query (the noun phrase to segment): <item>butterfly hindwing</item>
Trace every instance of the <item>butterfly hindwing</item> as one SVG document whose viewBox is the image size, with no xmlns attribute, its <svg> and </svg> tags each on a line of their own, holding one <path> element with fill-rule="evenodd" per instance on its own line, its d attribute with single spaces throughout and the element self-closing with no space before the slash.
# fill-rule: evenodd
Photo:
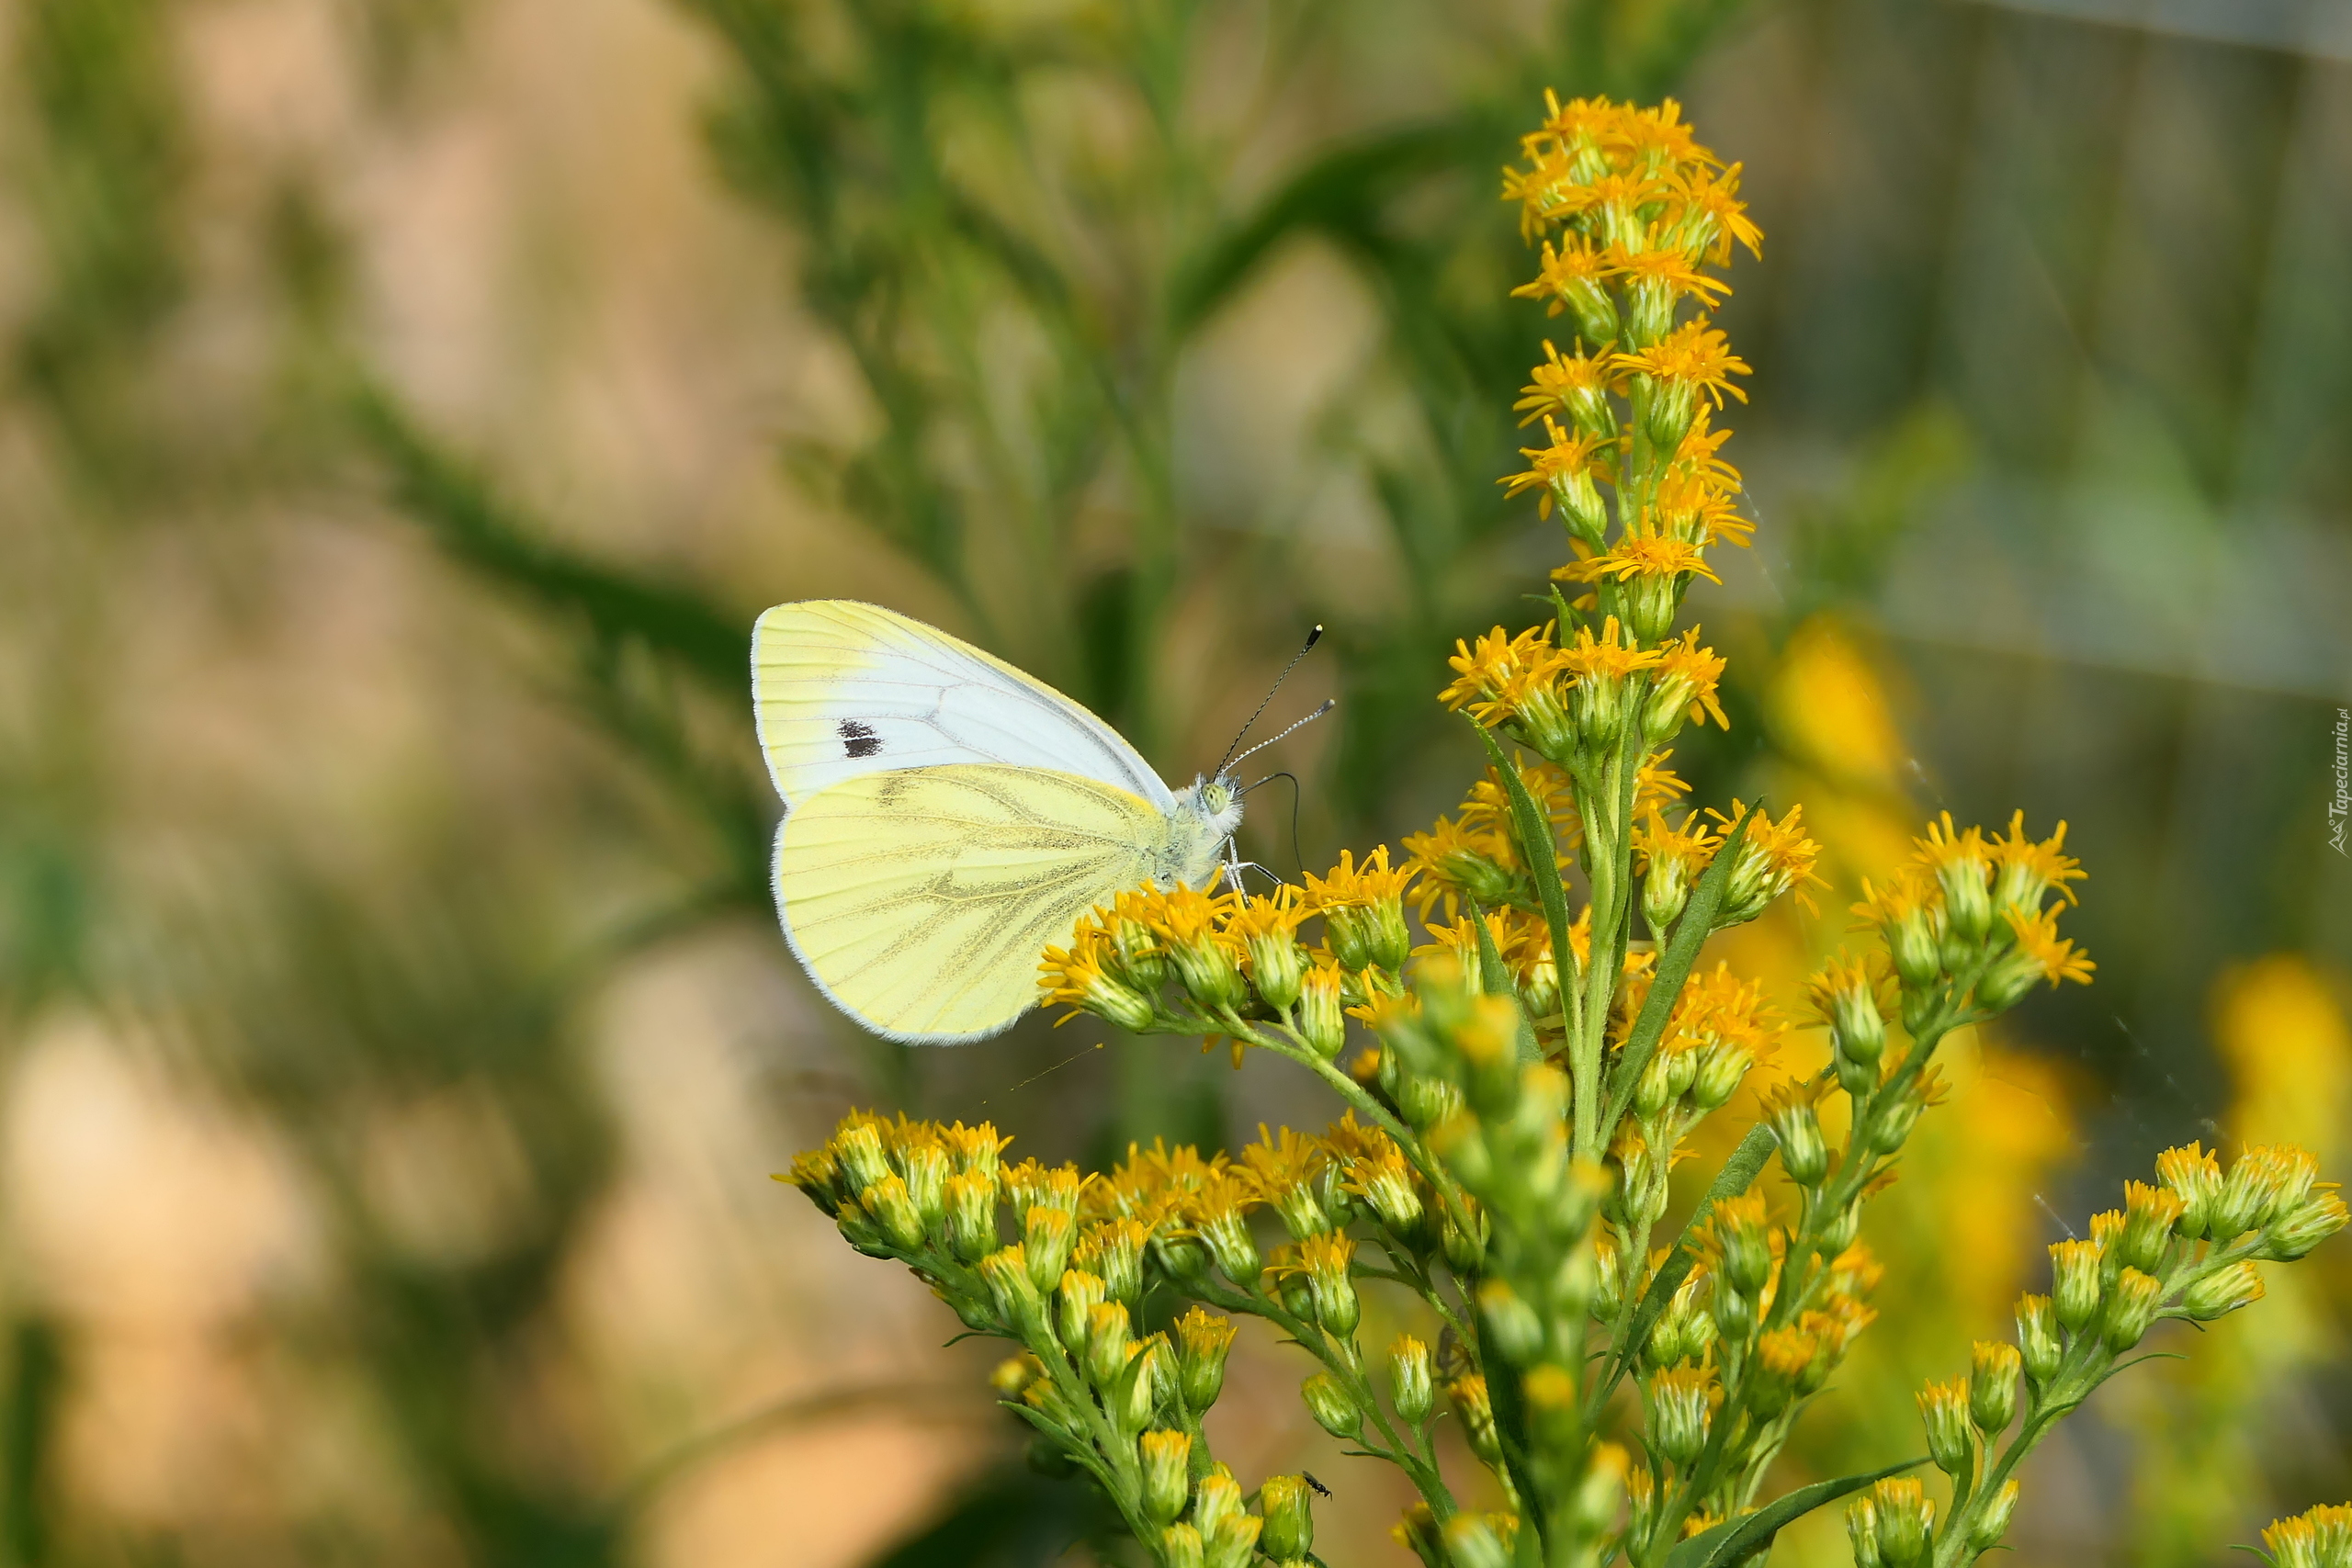
<svg viewBox="0 0 2352 1568">
<path fill-rule="evenodd" d="M 1078 703 L 970 645 L 893 612 L 854 601 L 823 600 L 783 604 L 762 615 L 753 637 L 752 669 L 758 733 L 777 788 L 790 807 L 843 780 L 875 773 L 968 763 L 1057 770 L 1110 784 L 1166 812 L 1174 797 L 1154 771 L 1117 733 Z"/>
<path fill-rule="evenodd" d="M 1150 876 L 1168 842 L 1168 818 L 1128 790 L 1071 773 L 1028 766 L 951 764 L 858 774 L 818 791 L 791 808 L 779 830 L 775 863 L 775 889 L 787 940 L 830 998 L 872 1029 L 900 1041 L 942 1043 L 976 1040 L 1000 1032 L 1036 1001 L 1038 956 L 1050 942 L 1065 942 L 1080 913 Z"/>
</svg>

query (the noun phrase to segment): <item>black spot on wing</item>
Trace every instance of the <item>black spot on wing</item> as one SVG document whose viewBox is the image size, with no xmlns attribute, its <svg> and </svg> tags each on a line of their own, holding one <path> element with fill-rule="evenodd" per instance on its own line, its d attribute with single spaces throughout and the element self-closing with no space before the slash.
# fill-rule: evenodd
<svg viewBox="0 0 2352 1568">
<path fill-rule="evenodd" d="M 838 732 L 843 742 L 845 755 L 852 759 L 864 759 L 878 753 L 882 749 L 882 742 L 871 727 L 854 719 L 842 719 L 838 726 Z"/>
</svg>

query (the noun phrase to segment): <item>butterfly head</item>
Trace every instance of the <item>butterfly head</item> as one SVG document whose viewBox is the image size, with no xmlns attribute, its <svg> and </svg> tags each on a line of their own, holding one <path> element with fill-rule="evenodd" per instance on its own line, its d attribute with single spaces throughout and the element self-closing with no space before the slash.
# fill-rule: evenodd
<svg viewBox="0 0 2352 1568">
<path fill-rule="evenodd" d="M 1176 794 L 1174 811 L 1170 814 L 1169 852 L 1159 880 L 1168 891 L 1177 883 L 1194 887 L 1205 886 L 1215 878 L 1225 857 L 1227 845 L 1243 815 L 1239 786 L 1230 774 L 1210 778 L 1204 775 Z"/>
</svg>

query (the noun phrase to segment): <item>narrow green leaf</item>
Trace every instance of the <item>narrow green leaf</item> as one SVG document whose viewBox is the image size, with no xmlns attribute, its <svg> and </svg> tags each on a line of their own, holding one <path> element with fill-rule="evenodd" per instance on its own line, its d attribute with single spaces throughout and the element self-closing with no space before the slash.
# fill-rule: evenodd
<svg viewBox="0 0 2352 1568">
<path fill-rule="evenodd" d="M 1643 1008 L 1620 1055 L 1600 1126 L 1613 1129 L 1630 1101 L 1640 1075 L 1657 1046 L 1679 994 L 1713 926 L 1746 827 L 1761 802 L 1747 810 L 1734 822 L 1690 896 L 1659 959 Z"/>
<path fill-rule="evenodd" d="M 1556 847 L 1547 815 L 1528 792 L 1517 771 L 1492 733 L 1473 722 L 1510 800 L 1517 836 L 1544 910 L 1555 957 L 1566 987 L 1573 971 L 1565 891 L 1558 874 Z"/>
<path fill-rule="evenodd" d="M 1487 995 L 1505 996 L 1520 1002 L 1517 985 L 1500 956 L 1485 917 L 1486 911 L 1474 903 L 1470 906 L 1479 942 L 1483 989 Z M 1524 1004 L 1521 1001 L 1516 1043 L 1518 1059 L 1523 1063 L 1536 1061 L 1542 1054 Z"/>
<path fill-rule="evenodd" d="M 1726 1521 L 1677 1544 L 1666 1559 L 1666 1568 L 1736 1568 L 1767 1548 L 1780 1529 L 1816 1508 L 1884 1478 L 1926 1463 L 1925 1455 L 1873 1472 L 1819 1482 L 1791 1492 L 1758 1511 Z"/>
<path fill-rule="evenodd" d="M 1485 917 L 1485 910 L 1474 903 L 1469 907 L 1479 946 L 1482 981 L 1481 988 L 1486 994 L 1516 997 L 1516 987 L 1501 957 Z"/>
<path fill-rule="evenodd" d="M 1611 1348 L 1611 1369 L 1607 1386 L 1613 1387 L 1626 1367 L 1634 1350 L 1645 1338 L 1696 1262 L 1690 1238 L 1718 1201 L 1743 1194 L 1759 1173 L 1778 1145 L 1770 1126 L 1760 1122 L 1751 1129 L 1725 1163 L 1683 1229 L 1637 1305 L 1621 1342 Z"/>
</svg>

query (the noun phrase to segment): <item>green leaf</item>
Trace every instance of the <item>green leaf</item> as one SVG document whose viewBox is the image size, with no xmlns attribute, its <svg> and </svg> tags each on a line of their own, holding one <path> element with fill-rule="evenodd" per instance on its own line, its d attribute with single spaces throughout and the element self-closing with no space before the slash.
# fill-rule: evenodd
<svg viewBox="0 0 2352 1568">
<path fill-rule="evenodd" d="M 1621 1054 L 1600 1126 L 1612 1129 L 1623 1115 L 1642 1073 L 1659 1043 L 1673 1008 L 1707 938 L 1711 935 L 1746 827 L 1760 806 L 1760 800 L 1733 823 L 1692 893 L 1659 960 L 1642 1010 Z"/>
<path fill-rule="evenodd" d="M 1873 1472 L 1819 1482 L 1792 1491 L 1758 1511 L 1726 1521 L 1677 1544 L 1666 1559 L 1666 1568 L 1735 1568 L 1768 1548 L 1778 1530 L 1816 1508 L 1882 1479 L 1926 1463 L 1926 1455 Z"/>
<path fill-rule="evenodd" d="M 1620 1343 L 1612 1347 L 1609 1387 L 1614 1387 L 1631 1359 L 1696 1262 L 1690 1239 L 1717 1202 L 1747 1191 L 1778 1145 L 1770 1126 L 1760 1122 L 1749 1131 L 1718 1174 L 1684 1228 L 1636 1307 Z"/>
<path fill-rule="evenodd" d="M 1571 950 L 1567 936 L 1568 924 L 1565 891 L 1558 874 L 1556 846 L 1546 814 L 1528 792 L 1517 770 L 1491 732 L 1473 720 L 1473 726 L 1483 741 L 1511 803 L 1515 830 L 1544 910 L 1555 956 L 1566 986 L 1571 966 L 1566 961 Z"/>
<path fill-rule="evenodd" d="M 1519 1001 L 1517 986 L 1501 958 L 1485 918 L 1486 911 L 1474 903 L 1470 907 L 1479 942 L 1482 988 L 1487 995 L 1505 996 Z M 1532 1062 L 1540 1058 L 1540 1048 L 1522 1002 L 1518 1012 L 1517 1055 L 1521 1062 Z"/>
</svg>

